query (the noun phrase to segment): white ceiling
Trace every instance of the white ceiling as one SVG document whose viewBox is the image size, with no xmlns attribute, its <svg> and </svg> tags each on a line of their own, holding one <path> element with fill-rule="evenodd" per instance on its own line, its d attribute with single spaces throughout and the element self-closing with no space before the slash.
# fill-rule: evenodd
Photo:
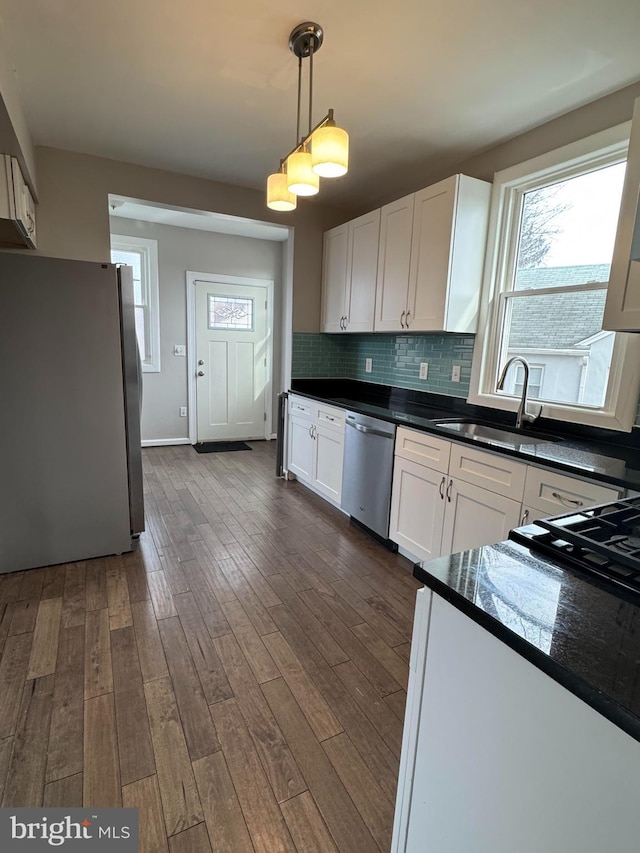
<svg viewBox="0 0 640 853">
<path fill-rule="evenodd" d="M 250 219 L 205 211 L 175 208 L 149 202 L 144 202 L 113 195 L 109 195 L 109 212 L 111 216 L 172 226 L 281 242 L 287 240 L 289 233 L 288 227 Z"/>
<path fill-rule="evenodd" d="M 471 154 L 640 79 L 640 2 L 633 0 L 463 0 L 447 3 L 440 0 L 350 0 L 277 0 L 172 0 L 54 0 L 0 0 L 5 42 L 16 71 L 28 122 L 36 143 L 140 163 L 260 189 L 295 141 L 296 61 L 288 48 L 288 32 L 302 20 L 315 20 L 325 28 L 325 42 L 315 61 L 315 121 L 331 106 L 351 137 L 351 169 L 346 177 L 324 184 L 319 198 L 332 203 L 365 204 L 393 196 L 393 190 L 413 173 Z"/>
</svg>

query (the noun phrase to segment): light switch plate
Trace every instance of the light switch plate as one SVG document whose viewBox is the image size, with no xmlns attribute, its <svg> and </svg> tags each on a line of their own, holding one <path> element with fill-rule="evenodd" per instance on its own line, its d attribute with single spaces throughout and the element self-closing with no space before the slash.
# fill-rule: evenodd
<svg viewBox="0 0 640 853">
<path fill-rule="evenodd" d="M 173 350 L 174 357 L 175 356 L 185 357 L 186 355 L 186 346 L 184 345 L 174 345 Z"/>
<path fill-rule="evenodd" d="M 461 370 L 460 365 L 454 365 L 452 369 L 452 376 L 451 378 L 453 382 L 460 382 L 460 374 Z"/>
<path fill-rule="evenodd" d="M 365 361 L 365 372 L 367 373 L 371 373 L 372 371 L 372 358 L 366 358 Z"/>
<path fill-rule="evenodd" d="M 420 365 L 419 378 L 422 380 L 426 380 L 428 377 L 428 363 L 420 363 Z"/>
</svg>

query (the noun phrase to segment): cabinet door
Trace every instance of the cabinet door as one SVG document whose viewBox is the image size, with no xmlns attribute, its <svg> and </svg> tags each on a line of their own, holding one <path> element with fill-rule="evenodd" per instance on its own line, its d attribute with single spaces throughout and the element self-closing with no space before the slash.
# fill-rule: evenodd
<svg viewBox="0 0 640 853">
<path fill-rule="evenodd" d="M 376 294 L 376 312 L 374 326 L 375 331 L 404 331 L 403 323 L 407 308 L 414 198 L 414 193 L 385 206 L 381 209 L 380 232 Z"/>
<path fill-rule="evenodd" d="M 343 434 L 328 425 L 317 423 L 314 428 L 314 469 L 313 484 L 317 490 L 339 504 L 341 496 L 344 438 Z"/>
<path fill-rule="evenodd" d="M 325 233 L 323 245 L 323 277 L 322 300 L 322 323 L 324 332 L 342 332 L 342 320 L 346 316 L 345 301 L 347 270 L 348 224 L 346 223 Z"/>
<path fill-rule="evenodd" d="M 309 482 L 313 479 L 314 453 L 314 443 L 311 428 L 312 420 L 290 414 L 288 432 L 288 470 L 292 472 L 301 480 Z"/>
<path fill-rule="evenodd" d="M 448 179 L 415 194 L 408 305 L 409 315 L 409 328 L 413 331 L 445 331 L 445 318 L 453 232 L 457 176 Z"/>
<path fill-rule="evenodd" d="M 603 329 L 618 331 L 640 331 L 640 200 L 639 196 L 640 182 L 640 97 L 635 104 L 627 164 L 616 237 L 603 321 Z"/>
<path fill-rule="evenodd" d="M 442 554 L 450 554 L 498 542 L 506 539 L 510 530 L 519 525 L 521 516 L 521 503 L 466 482 L 450 478 L 447 482 L 445 519 L 442 541 Z"/>
<path fill-rule="evenodd" d="M 347 267 L 347 280 L 345 306 L 346 319 L 346 330 L 352 332 L 373 332 L 374 324 L 376 284 L 380 223 L 380 210 L 378 209 L 349 223 L 349 233 Z"/>
<path fill-rule="evenodd" d="M 445 508 L 444 493 L 446 478 L 444 474 L 403 458 L 395 456 L 394 466 L 389 538 L 406 549 L 417 558 L 427 560 L 437 557 L 440 553 Z"/>
</svg>

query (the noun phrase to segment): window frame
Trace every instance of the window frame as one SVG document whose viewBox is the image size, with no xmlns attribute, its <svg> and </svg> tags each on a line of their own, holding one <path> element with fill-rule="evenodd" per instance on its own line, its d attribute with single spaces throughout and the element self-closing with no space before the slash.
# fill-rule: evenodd
<svg viewBox="0 0 640 853">
<path fill-rule="evenodd" d="M 159 294 L 158 253 L 158 241 L 153 239 L 117 234 L 111 234 L 111 250 L 138 253 L 141 259 L 141 281 L 144 303 L 140 304 L 136 303 L 136 307 L 142 307 L 144 314 L 146 339 L 150 352 L 149 358 L 141 359 L 142 371 L 146 373 L 161 373 L 160 342 Z"/>
<path fill-rule="evenodd" d="M 499 172 L 495 173 L 491 202 L 486 260 L 480 302 L 478 331 L 474 350 L 468 403 L 515 412 L 520 404 L 519 398 L 496 391 L 496 382 L 501 367 L 500 356 L 504 346 L 502 318 L 506 300 L 501 294 L 512 291 L 517 254 L 519 231 L 515 224 L 519 221 L 522 196 L 528 191 L 624 160 L 627 156 L 631 122 L 626 122 Z M 609 379 L 604 404 L 601 408 L 536 401 L 536 408 L 542 406 L 542 415 L 547 418 L 629 432 L 635 423 L 640 385 L 640 336 L 616 332 Z"/>
</svg>

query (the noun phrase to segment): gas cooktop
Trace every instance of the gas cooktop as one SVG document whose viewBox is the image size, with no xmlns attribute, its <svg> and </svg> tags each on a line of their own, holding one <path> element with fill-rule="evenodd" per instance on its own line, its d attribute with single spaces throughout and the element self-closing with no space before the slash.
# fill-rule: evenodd
<svg viewBox="0 0 640 853">
<path fill-rule="evenodd" d="M 527 546 L 532 550 L 543 553 L 616 586 L 640 594 L 640 496 L 617 501 L 537 521 L 533 524 L 510 531 L 509 538 Z"/>
</svg>

